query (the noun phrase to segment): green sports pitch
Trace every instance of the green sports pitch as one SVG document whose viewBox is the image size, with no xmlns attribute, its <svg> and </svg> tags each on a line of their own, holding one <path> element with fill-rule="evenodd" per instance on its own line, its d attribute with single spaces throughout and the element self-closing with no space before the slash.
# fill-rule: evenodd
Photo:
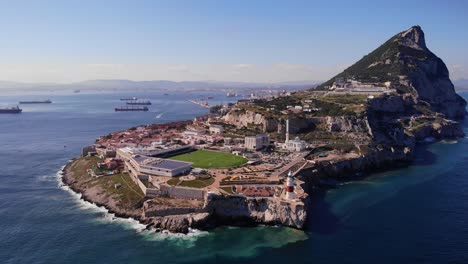
<svg viewBox="0 0 468 264">
<path fill-rule="evenodd" d="M 194 164 L 191 166 L 198 168 L 227 168 L 239 166 L 245 164 L 248 160 L 240 156 L 235 155 L 228 153 L 211 151 L 203 150 L 197 150 L 192 152 L 171 157 L 170 159 L 174 160 L 190 162 Z"/>
</svg>

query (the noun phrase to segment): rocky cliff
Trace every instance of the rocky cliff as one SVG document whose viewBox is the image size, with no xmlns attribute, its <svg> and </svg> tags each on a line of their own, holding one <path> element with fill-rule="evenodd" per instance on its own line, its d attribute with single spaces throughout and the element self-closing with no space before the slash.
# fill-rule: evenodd
<svg viewBox="0 0 468 264">
<path fill-rule="evenodd" d="M 394 167 L 398 164 L 407 164 L 413 159 L 413 148 L 402 146 L 396 147 L 382 146 L 377 149 L 365 155 L 358 157 L 349 159 L 326 161 L 318 162 L 311 166 L 309 166 L 303 170 L 298 174 L 298 178 L 306 183 L 305 188 L 306 191 L 310 191 L 311 186 L 316 185 L 319 179 L 326 179 L 330 178 L 342 181 L 348 180 L 354 177 L 356 173 L 371 172 L 377 170 Z"/>
<path fill-rule="evenodd" d="M 318 88 L 324 89 L 335 81 L 336 78 L 354 79 L 364 82 L 376 83 L 377 82 L 381 84 L 390 83 L 392 87 L 396 88 L 400 94 L 409 94 L 413 95 L 415 100 L 427 102 L 432 110 L 438 112 L 445 114 L 448 119 L 459 119 L 464 118 L 465 114 L 466 101 L 456 93 L 453 85 L 450 79 L 448 70 L 444 62 L 427 48 L 425 37 L 423 30 L 418 26 L 414 26 L 407 30 L 399 33 L 394 36 L 378 48 Z"/>
<path fill-rule="evenodd" d="M 238 128 L 255 126 L 259 128 L 264 132 L 273 132 L 284 133 L 285 125 L 285 118 L 277 118 L 267 117 L 263 114 L 248 110 L 242 111 L 231 111 L 224 116 L 223 115 L 223 120 L 227 123 L 234 125 Z M 307 129 L 313 126 L 316 121 L 311 119 L 297 118 L 289 118 L 290 126 L 290 133 L 297 133 L 302 130 Z"/>
<path fill-rule="evenodd" d="M 304 225 L 306 217 L 306 212 L 304 203 L 299 201 L 295 202 L 269 198 L 264 197 L 260 198 L 251 198 L 240 196 L 231 196 L 227 197 L 219 195 L 213 195 L 208 197 L 207 208 L 217 220 L 217 222 L 224 223 L 243 223 L 279 225 L 288 226 L 302 229 Z"/>
<path fill-rule="evenodd" d="M 205 230 L 222 224 L 244 226 L 260 224 L 287 226 L 302 229 L 306 219 L 306 212 L 304 203 L 301 201 L 287 201 L 263 197 L 264 198 L 252 198 L 241 196 L 227 196 L 212 194 L 207 197 L 204 207 L 198 210 L 191 210 L 190 214 L 187 210 L 179 210 L 175 209 L 154 211 L 144 207 L 143 213 L 140 219 L 143 223 L 154 228 L 168 230 L 172 232 L 183 233 L 187 233 L 190 228 Z"/>
</svg>

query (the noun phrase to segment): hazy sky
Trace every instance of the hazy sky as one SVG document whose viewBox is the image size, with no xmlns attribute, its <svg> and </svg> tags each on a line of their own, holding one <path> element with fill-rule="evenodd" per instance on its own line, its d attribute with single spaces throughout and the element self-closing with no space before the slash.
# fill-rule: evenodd
<svg viewBox="0 0 468 264">
<path fill-rule="evenodd" d="M 468 1 L 335 1 L 331 0 L 323 1 L 201 1 L 129 1 L 68 1 L 0 0 L 0 80 L 31 82 L 73 82 L 91 79 L 174 80 L 203 80 L 271 82 L 307 80 L 324 80 L 337 73 L 371 51 L 393 35 L 414 25 L 421 25 L 426 34 L 426 40 L 430 49 L 445 61 L 451 72 L 452 79 L 468 78 Z"/>
</svg>

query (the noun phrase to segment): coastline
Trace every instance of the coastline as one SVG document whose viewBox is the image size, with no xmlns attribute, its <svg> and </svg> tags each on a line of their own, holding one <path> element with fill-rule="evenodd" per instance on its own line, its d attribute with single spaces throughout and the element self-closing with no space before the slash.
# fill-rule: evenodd
<svg viewBox="0 0 468 264">
<path fill-rule="evenodd" d="M 71 165 L 78 159 L 73 158 L 66 164 L 62 170 L 61 182 L 70 188 L 74 192 L 81 195 L 81 199 L 97 206 L 107 208 L 108 212 L 113 214 L 117 217 L 126 218 L 131 218 L 136 220 L 142 223 L 141 218 L 141 214 L 140 210 L 131 211 L 123 210 L 116 206 L 116 201 L 112 197 L 100 195 L 99 187 L 93 190 L 88 189 L 84 188 L 80 188 L 79 184 L 73 176 L 74 176 L 70 169 Z"/>
<path fill-rule="evenodd" d="M 61 182 L 75 193 L 81 195 L 80 199 L 102 208 L 119 218 L 133 219 L 146 227 L 145 229 L 157 232 L 168 231 L 172 233 L 179 233 L 186 234 L 190 233 L 194 230 L 206 231 L 222 225 L 229 226 L 254 226 L 263 225 L 291 227 L 297 229 L 302 230 L 304 226 L 306 218 L 306 208 L 305 204 L 301 202 L 290 204 L 275 202 L 270 199 L 262 198 L 248 198 L 240 196 L 232 196 L 228 197 L 220 196 L 212 196 L 206 201 L 202 210 L 191 213 L 183 214 L 172 214 L 153 216 L 154 212 L 158 212 L 160 208 L 151 208 L 151 205 L 145 204 L 140 208 L 131 211 L 123 209 L 117 206 L 117 201 L 108 195 L 102 194 L 96 186 L 92 189 L 80 187 L 81 182 L 76 180 L 75 176 L 71 170 L 72 165 L 79 159 L 75 158 L 69 161 L 61 171 Z"/>
</svg>

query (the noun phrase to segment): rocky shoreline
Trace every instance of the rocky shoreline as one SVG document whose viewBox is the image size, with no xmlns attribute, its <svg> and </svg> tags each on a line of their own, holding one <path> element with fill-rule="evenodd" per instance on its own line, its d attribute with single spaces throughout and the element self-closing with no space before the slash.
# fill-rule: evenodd
<svg viewBox="0 0 468 264">
<path fill-rule="evenodd" d="M 65 166 L 62 170 L 62 174 L 61 181 L 76 193 L 81 194 L 81 199 L 96 205 L 100 207 L 105 207 L 109 212 L 114 214 L 118 217 L 127 218 L 132 218 L 136 220 L 140 220 L 141 216 L 141 210 L 127 211 L 129 210 L 123 210 L 117 206 L 115 201 L 111 197 L 104 195 L 101 189 L 97 186 L 93 189 L 88 188 L 84 188 L 80 186 L 80 182 L 75 179 L 73 173 L 70 169 L 71 165 L 77 160 L 75 158 L 65 165 Z"/>
<path fill-rule="evenodd" d="M 99 184 L 89 184 L 93 179 L 74 174 L 71 168 L 76 159 L 63 169 L 63 182 L 76 192 L 82 194 L 82 199 L 106 208 L 117 216 L 133 218 L 150 227 L 186 234 L 190 227 L 205 230 L 221 224 L 242 226 L 259 224 L 280 225 L 303 229 L 307 218 L 309 193 L 326 181 L 348 181 L 372 172 L 393 169 L 402 165 L 407 166 L 413 161 L 415 147 L 418 141 L 434 141 L 439 139 L 463 137 L 464 133 L 459 123 L 453 120 L 463 119 L 466 114 L 466 101 L 456 93 L 445 63 L 427 48 L 423 32 L 418 25 L 396 35 L 371 53 L 315 90 L 302 91 L 278 98 L 238 103 L 216 122 L 217 126 L 229 128 L 228 135 L 241 136 L 259 132 L 276 134 L 275 139 L 277 147 L 289 143 L 289 133 L 303 136 L 318 152 L 310 159 L 303 158 L 296 174 L 299 183 L 292 183 L 290 190 L 301 193 L 298 199 L 276 195 L 272 197 L 253 197 L 207 193 L 203 202 L 185 200 L 184 204 L 158 194 L 158 200 L 144 201 L 144 195 L 128 186 L 126 196 L 121 192 L 117 198 L 113 182 L 106 184 L 107 191 Z M 376 85 L 385 91 L 374 95 L 360 92 Z M 202 131 L 213 124 L 201 118 Z M 329 155 L 321 152 L 325 146 L 336 152 Z M 268 136 L 268 147 L 272 146 Z M 283 144 L 282 134 L 286 138 Z"/>
<path fill-rule="evenodd" d="M 211 195 L 206 199 L 202 208 L 195 208 L 189 213 L 183 213 L 183 208 L 178 212 L 176 208 L 169 209 L 156 206 L 152 206 L 147 200 L 141 207 L 130 210 L 119 207 L 116 199 L 107 193 L 98 185 L 85 189 L 83 185 L 86 181 L 79 180 L 70 168 L 77 159 L 73 159 L 62 169 L 62 182 L 75 192 L 81 194 L 81 199 L 106 209 L 117 217 L 134 219 L 147 226 L 147 229 L 153 229 L 158 232 L 162 230 L 166 230 L 173 233 L 182 233 L 187 234 L 190 229 L 208 230 L 220 225 L 245 226 L 252 226 L 261 224 L 268 225 L 279 225 L 291 227 L 303 230 L 306 218 L 306 210 L 303 202 L 291 203 L 278 202 L 267 198 L 250 198 L 239 196 L 231 196 L 227 197 L 220 195 Z"/>
<path fill-rule="evenodd" d="M 166 230 L 170 232 L 187 234 L 190 229 L 208 230 L 220 225 L 247 226 L 253 226 L 261 224 L 268 225 L 281 225 L 300 229 L 304 229 L 307 216 L 308 196 L 299 203 L 291 204 L 286 204 L 266 198 L 251 198 L 239 196 L 232 196 L 212 195 L 205 200 L 203 207 L 190 210 L 190 213 L 184 213 L 183 209 L 179 210 L 155 207 L 146 201 L 141 207 L 132 210 L 120 208 L 112 196 L 107 194 L 97 185 L 90 188 L 84 188 L 81 181 L 77 180 L 70 168 L 77 159 L 73 159 L 63 168 L 62 182 L 75 192 L 81 194 L 81 199 L 105 208 L 117 217 L 134 219 L 147 226 L 147 229 L 153 229 L 157 231 Z M 416 141 L 410 146 L 398 148 L 389 147 L 365 156 L 337 161 L 322 162 L 310 167 L 306 167 L 296 176 L 303 182 L 301 186 L 306 193 L 310 192 L 314 187 L 320 186 L 319 179 L 336 179 L 340 181 L 352 180 L 357 173 L 371 173 L 376 171 L 396 169 L 400 164 L 406 166 L 411 164 Z M 428 133 L 418 135 L 418 140 L 427 137 L 437 136 L 438 139 L 449 138 L 456 138 L 464 135 L 457 123 L 450 123 L 448 127 L 439 128 L 435 131 L 429 128 L 424 131 Z"/>
</svg>

